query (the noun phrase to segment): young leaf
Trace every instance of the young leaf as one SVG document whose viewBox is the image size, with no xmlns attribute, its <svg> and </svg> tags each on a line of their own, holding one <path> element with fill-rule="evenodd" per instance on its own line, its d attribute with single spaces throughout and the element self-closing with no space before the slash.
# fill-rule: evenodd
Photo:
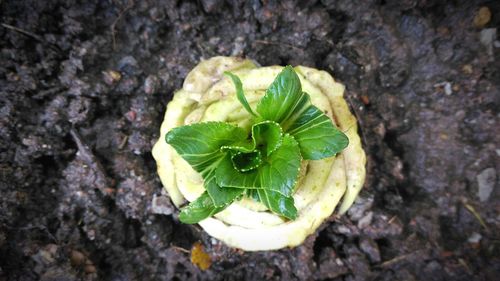
<svg viewBox="0 0 500 281">
<path fill-rule="evenodd" d="M 221 150 L 224 151 L 231 150 L 229 151 L 246 153 L 251 152 L 257 150 L 261 151 L 263 156 L 268 156 L 278 148 L 281 144 L 283 132 L 279 124 L 275 122 L 271 121 L 263 121 L 253 125 L 252 128 L 252 140 L 245 140 L 234 144 L 221 147 Z"/>
<path fill-rule="evenodd" d="M 294 205 L 294 201 L 292 197 L 284 197 L 281 193 L 268 190 L 264 189 L 259 189 L 257 190 L 260 201 L 273 212 L 280 215 L 293 220 L 297 217 L 297 210 Z"/>
<path fill-rule="evenodd" d="M 301 157 L 299 148 L 297 143 L 290 135 L 284 135 L 281 146 L 275 151 L 257 168 L 248 172 L 243 173 L 235 169 L 229 156 L 222 160 L 216 171 L 216 178 L 217 182 L 220 186 L 247 189 L 265 189 L 278 192 L 288 197 L 292 194 L 299 173 Z"/>
<path fill-rule="evenodd" d="M 263 98 L 259 102 L 256 109 L 257 113 L 265 120 L 271 120 L 280 123 L 287 119 L 295 110 L 296 108 L 300 108 L 304 103 L 308 102 L 302 94 L 301 86 L 299 78 L 291 66 L 286 66 L 278 75 L 267 90 Z"/>
<path fill-rule="evenodd" d="M 231 157 L 232 162 L 235 169 L 241 172 L 246 172 L 254 169 L 258 167 L 262 162 L 262 157 L 260 151 L 255 151 L 246 153 L 242 152 L 238 152 L 234 153 Z"/>
<path fill-rule="evenodd" d="M 257 116 L 253 111 L 250 106 L 244 94 L 242 83 L 238 76 L 226 71 L 224 74 L 231 78 L 235 86 L 236 90 L 237 97 L 240 102 L 243 106 L 251 115 L 256 116 Z"/>
<path fill-rule="evenodd" d="M 301 150 L 301 154 L 304 159 L 315 160 L 321 159 L 333 156 L 346 148 L 349 142 L 347 136 L 336 128 L 333 124 L 330 118 L 326 116 L 323 112 L 311 104 L 290 126 L 287 131 L 288 133 L 292 135 L 299 144 Z"/>
<path fill-rule="evenodd" d="M 278 123 L 271 121 L 263 121 L 252 126 L 252 137 L 254 141 L 255 148 L 260 150 L 265 156 L 269 156 L 277 149 L 278 149 L 282 142 L 283 131 Z"/>
<path fill-rule="evenodd" d="M 246 133 L 240 128 L 227 123 L 217 122 L 208 122 L 206 123 L 201 123 L 175 128 L 166 134 L 166 142 L 170 144 L 179 154 L 184 159 L 193 167 L 193 169 L 201 174 L 204 180 L 204 184 L 205 188 L 212 199 L 215 206 L 223 206 L 232 202 L 242 191 L 232 188 L 220 188 L 214 179 L 216 169 L 220 161 L 224 158 L 227 153 L 221 151 L 220 147 L 226 145 L 230 145 L 235 142 L 246 140 Z"/>
<path fill-rule="evenodd" d="M 333 156 L 344 149 L 348 144 L 348 140 L 346 136 L 336 128 L 328 117 L 316 107 L 311 104 L 309 95 L 301 90 L 300 79 L 291 66 L 286 66 L 269 87 L 266 93 L 257 106 L 257 111 L 263 119 L 279 122 L 285 132 L 293 136 L 299 144 L 303 159 L 314 160 L 322 159 Z"/>
<path fill-rule="evenodd" d="M 224 152 L 230 151 L 235 152 L 239 152 L 246 153 L 253 152 L 255 149 L 255 143 L 253 139 L 249 140 L 248 139 L 230 145 L 226 145 L 221 147 L 221 151 Z"/>
<path fill-rule="evenodd" d="M 216 207 L 207 192 L 204 192 L 202 195 L 181 210 L 179 217 L 180 221 L 187 224 L 192 224 L 197 223 L 202 220 L 206 218 L 210 217 L 219 212 L 223 210 L 227 205 L 222 207 Z"/>
</svg>

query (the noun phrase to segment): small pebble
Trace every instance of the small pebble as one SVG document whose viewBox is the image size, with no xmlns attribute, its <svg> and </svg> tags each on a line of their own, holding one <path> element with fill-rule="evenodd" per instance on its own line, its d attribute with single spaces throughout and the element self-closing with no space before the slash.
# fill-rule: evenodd
<svg viewBox="0 0 500 281">
<path fill-rule="evenodd" d="M 109 85 L 115 84 L 117 82 L 121 79 L 121 75 L 119 72 L 112 70 L 107 70 L 109 71 L 103 71 L 102 73 L 103 75 L 103 79 L 106 84 Z"/>
<path fill-rule="evenodd" d="M 338 233 L 347 235 L 350 234 L 351 234 L 352 230 L 347 227 L 343 225 L 339 225 L 337 228 Z"/>
<path fill-rule="evenodd" d="M 96 234 L 94 229 L 89 229 L 87 232 L 87 236 L 89 240 L 93 241 L 95 238 L 95 236 Z"/>
<path fill-rule="evenodd" d="M 480 33 L 480 42 L 485 46 L 487 53 L 490 58 L 490 61 L 494 60 L 493 59 L 493 42 L 496 40 L 497 32 L 496 28 L 486 28 L 488 29 L 483 29 Z"/>
<path fill-rule="evenodd" d="M 365 212 L 371 208 L 374 200 L 373 197 L 365 197 L 359 196 L 355 201 L 352 207 L 348 210 L 348 214 L 351 219 L 355 221 L 359 220 L 364 216 Z M 385 126 L 384 128 L 384 134 L 385 132 Z"/>
<path fill-rule="evenodd" d="M 488 200 L 492 192 L 496 182 L 496 170 L 493 168 L 487 168 L 478 174 L 476 178 L 478 185 L 478 196 L 481 202 L 484 202 Z"/>
<path fill-rule="evenodd" d="M 369 97 L 365 95 L 361 95 L 360 98 L 363 104 L 365 105 L 369 105 L 370 103 Z"/>
<path fill-rule="evenodd" d="M 169 203 L 169 199 L 164 196 L 159 195 L 161 196 L 154 195 L 153 197 L 152 204 L 152 212 L 156 214 L 158 214 L 171 215 L 173 212 L 173 208 L 170 202 Z"/>
<path fill-rule="evenodd" d="M 469 64 L 465 64 L 467 65 L 463 65 L 462 68 L 462 72 L 466 74 L 472 74 L 473 72 L 472 66 Z"/>
<path fill-rule="evenodd" d="M 479 243 L 482 238 L 482 235 L 476 232 L 475 232 L 468 238 L 468 242 L 471 243 Z"/>
<path fill-rule="evenodd" d="M 145 80 L 144 85 L 144 90 L 146 94 L 151 94 L 155 93 L 158 87 L 159 83 L 159 81 L 157 77 L 153 75 L 149 75 Z"/>
<path fill-rule="evenodd" d="M 121 69 L 125 68 L 129 66 L 135 67 L 138 66 L 137 60 L 132 56 L 124 56 L 118 63 L 118 67 Z"/>
<path fill-rule="evenodd" d="M 381 261 L 380 252 L 377 243 L 372 239 L 368 238 L 365 238 L 360 241 L 360 248 L 367 256 L 369 260 L 373 263 L 378 263 Z"/>
<path fill-rule="evenodd" d="M 373 212 L 369 211 L 364 217 L 359 220 L 357 226 L 361 229 L 366 227 L 371 224 L 373 217 Z"/>
<path fill-rule="evenodd" d="M 84 269 L 86 273 L 90 274 L 91 273 L 95 273 L 96 271 L 96 269 L 94 265 L 86 265 Z"/>
<path fill-rule="evenodd" d="M 231 53 L 231 56 L 239 56 L 243 55 L 246 44 L 244 37 L 239 36 L 234 40 L 233 49 Z"/>
<path fill-rule="evenodd" d="M 133 110 L 128 111 L 125 115 L 126 119 L 131 122 L 132 122 L 136 119 L 137 113 Z"/>
<path fill-rule="evenodd" d="M 446 95 L 448 95 L 448 96 L 452 94 L 452 90 L 451 83 L 447 82 L 446 82 L 444 86 L 444 90 Z"/>
<path fill-rule="evenodd" d="M 205 12 L 209 13 L 213 12 L 217 10 L 223 5 L 224 1 L 220 0 L 201 0 L 201 2 L 202 6 L 205 11 Z"/>
<path fill-rule="evenodd" d="M 374 132 L 378 135 L 383 138 L 384 137 L 386 133 L 386 129 L 384 124 L 382 122 L 380 123 L 374 128 Z"/>
<path fill-rule="evenodd" d="M 474 18 L 473 22 L 475 27 L 480 28 L 484 27 L 484 26 L 490 22 L 491 18 L 491 12 L 489 8 L 485 6 L 482 6 L 477 12 Z"/>
<path fill-rule="evenodd" d="M 70 259 L 71 263 L 73 266 L 77 266 L 81 265 L 85 262 L 85 258 L 84 254 L 79 251 L 75 250 L 73 250 L 72 252 L 71 250 L 71 255 Z"/>
</svg>

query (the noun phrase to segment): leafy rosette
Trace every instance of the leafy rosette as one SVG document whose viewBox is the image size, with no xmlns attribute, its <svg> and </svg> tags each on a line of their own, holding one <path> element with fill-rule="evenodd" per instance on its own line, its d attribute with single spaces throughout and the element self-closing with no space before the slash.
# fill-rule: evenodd
<svg viewBox="0 0 500 281">
<path fill-rule="evenodd" d="M 211 235 L 231 246 L 247 250 L 267 250 L 298 245 L 322 223 L 331 214 L 342 197 L 339 213 L 346 212 L 364 183 L 366 158 L 362 149 L 355 119 L 342 96 L 343 86 L 335 82 L 326 72 L 304 67 L 257 67 L 252 61 L 225 57 L 216 57 L 201 63 L 188 75 L 182 89 L 175 94 L 167 109 L 161 131 L 162 136 L 153 149 L 161 180 L 174 204 L 182 209 L 178 218 L 185 223 L 197 223 Z"/>
<path fill-rule="evenodd" d="M 348 146 L 348 139 L 321 110 L 311 104 L 309 95 L 302 91 L 300 79 L 291 66 L 287 66 L 276 78 L 257 105 L 255 114 L 246 99 L 240 79 L 232 73 L 226 73 L 234 82 L 238 99 L 255 121 L 250 133 L 239 127 L 226 122 L 205 122 L 175 128 L 166 134 L 166 140 L 192 168 L 202 175 L 206 191 L 197 199 L 181 210 L 179 218 L 183 223 L 196 223 L 221 211 L 227 206 L 242 196 L 248 195 L 255 200 L 262 203 L 273 212 L 289 219 L 296 219 L 297 213 L 292 196 L 299 174 L 302 159 L 316 160 L 334 156 Z"/>
</svg>

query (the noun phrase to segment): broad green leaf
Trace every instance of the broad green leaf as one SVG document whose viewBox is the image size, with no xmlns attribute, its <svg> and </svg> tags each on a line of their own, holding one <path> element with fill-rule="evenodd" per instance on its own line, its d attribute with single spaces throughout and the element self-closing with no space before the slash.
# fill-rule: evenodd
<svg viewBox="0 0 500 281">
<path fill-rule="evenodd" d="M 215 172 L 219 162 L 225 157 L 227 153 L 221 151 L 220 147 L 226 145 L 230 145 L 235 142 L 246 140 L 246 133 L 240 128 L 226 123 L 218 122 L 209 122 L 205 123 L 201 123 L 175 128 L 166 134 L 166 142 L 170 144 L 179 154 L 184 159 L 190 164 L 193 169 L 201 174 L 204 180 L 204 185 L 214 204 L 218 207 L 231 203 L 242 191 L 232 188 L 223 188 L 217 185 L 216 181 L 214 180 Z"/>
<path fill-rule="evenodd" d="M 220 207 L 231 203 L 239 196 L 243 193 L 243 190 L 238 188 L 224 187 L 219 186 L 216 181 L 215 176 L 215 168 L 210 170 L 210 172 L 204 179 L 204 186 L 211 198 L 215 206 Z M 216 162 L 219 163 L 220 161 Z M 225 158 L 220 158 L 223 159 Z"/>
<path fill-rule="evenodd" d="M 311 104 L 309 95 L 301 90 L 300 79 L 291 66 L 286 66 L 269 87 L 266 93 L 257 106 L 256 110 L 264 120 L 271 120 L 280 123 L 283 131 L 293 136 L 299 144 L 303 159 L 314 160 L 322 159 L 333 156 L 344 149 L 348 144 L 348 140 L 346 136 L 335 127 L 330 119 L 322 112 L 318 108 Z"/>
<path fill-rule="evenodd" d="M 280 215 L 293 220 L 297 217 L 297 210 L 294 205 L 293 197 L 284 197 L 281 193 L 268 190 L 264 189 L 259 189 L 257 190 L 260 201 L 273 212 Z"/>
<path fill-rule="evenodd" d="M 256 109 L 257 113 L 261 116 L 262 119 L 274 121 L 280 123 L 287 119 L 296 109 L 302 107 L 302 104 L 306 102 L 305 98 L 302 93 L 300 81 L 298 76 L 291 66 L 286 66 L 278 75 L 266 91 L 265 95 L 259 102 Z"/>
<path fill-rule="evenodd" d="M 247 189 L 246 192 L 246 196 L 257 202 L 260 202 L 260 198 L 258 194 L 257 189 Z"/>
<path fill-rule="evenodd" d="M 281 127 L 278 123 L 271 121 L 263 121 L 253 125 L 252 128 L 252 135 L 250 140 L 245 140 L 229 145 L 221 147 L 221 151 L 225 151 L 229 150 L 235 152 L 244 152 L 242 153 L 251 152 L 257 150 L 261 151 L 263 156 L 269 156 L 273 152 L 281 145 L 283 133 Z"/>
<path fill-rule="evenodd" d="M 256 168 L 259 167 L 262 162 L 262 157 L 260 151 L 256 150 L 258 151 L 248 152 L 249 153 L 243 152 L 238 152 L 234 153 L 231 157 L 232 162 L 235 169 L 241 172 L 247 172 Z"/>
<path fill-rule="evenodd" d="M 223 146 L 227 146 L 245 140 L 247 136 L 244 130 L 236 126 L 222 122 L 208 122 L 204 123 L 198 123 L 190 125 L 178 127 L 173 129 L 166 134 L 166 142 L 172 146 L 179 154 L 185 160 L 198 172 L 203 176 L 212 169 L 214 164 L 219 159 L 225 155 L 220 149 Z"/>
<path fill-rule="evenodd" d="M 220 207 L 216 207 L 207 192 L 204 192 L 201 196 L 187 206 L 181 209 L 179 216 L 180 221 L 187 224 L 192 224 L 197 223 L 206 218 L 210 217 L 219 212 L 223 210 L 227 205 Z"/>
<path fill-rule="evenodd" d="M 252 137 L 254 141 L 255 147 L 262 152 L 265 156 L 269 156 L 277 149 L 278 149 L 282 142 L 283 131 L 278 123 L 271 121 L 263 121 L 252 126 Z"/>
<path fill-rule="evenodd" d="M 248 172 L 241 172 L 235 169 L 232 163 L 229 155 L 221 161 L 216 171 L 216 178 L 217 182 L 220 186 L 247 189 L 265 189 L 278 192 L 286 196 L 290 196 L 293 192 L 299 172 L 301 159 L 300 152 L 297 142 L 290 135 L 284 135 L 281 146 L 275 151 L 257 168 Z"/>
<path fill-rule="evenodd" d="M 292 135 L 299 144 L 301 154 L 304 159 L 315 160 L 321 159 L 333 156 L 346 148 L 349 142 L 348 137 L 334 126 L 331 119 L 315 106 L 311 105 L 296 118 L 286 132 Z"/>
<path fill-rule="evenodd" d="M 235 75 L 229 72 L 224 72 L 224 74 L 230 77 L 235 85 L 237 97 L 240 102 L 243 106 L 251 115 L 256 116 L 257 116 L 253 111 L 250 106 L 244 94 L 242 83 L 238 76 Z"/>
</svg>

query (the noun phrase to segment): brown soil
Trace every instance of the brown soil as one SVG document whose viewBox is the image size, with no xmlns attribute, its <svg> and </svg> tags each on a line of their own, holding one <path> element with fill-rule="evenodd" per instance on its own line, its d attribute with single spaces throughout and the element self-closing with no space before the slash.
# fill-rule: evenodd
<svg viewBox="0 0 500 281">
<path fill-rule="evenodd" d="M 197 1 L 129 0 L 114 1 L 0 0 L 0 280 L 371 280 L 496 280 L 500 272 L 500 121 L 500 43 L 483 39 L 489 30 L 500 26 L 500 1 L 431 1 L 427 0 L 333 1 L 281 1 L 201 0 Z M 359 120 L 368 159 L 368 181 L 355 206 L 343 218 L 333 217 L 300 247 L 270 252 L 246 253 L 225 247 L 194 226 L 179 224 L 177 211 L 163 194 L 151 153 L 167 103 L 188 73 L 201 59 L 216 55 L 246 56 L 264 65 L 280 64 L 305 65 L 325 69 L 347 86 L 347 97 Z M 203 271 L 191 263 L 189 249 L 199 241 L 212 260 L 210 269 Z M 491 15 L 487 21 L 485 9 L 476 20 L 480 7 L 487 7 Z"/>
</svg>

